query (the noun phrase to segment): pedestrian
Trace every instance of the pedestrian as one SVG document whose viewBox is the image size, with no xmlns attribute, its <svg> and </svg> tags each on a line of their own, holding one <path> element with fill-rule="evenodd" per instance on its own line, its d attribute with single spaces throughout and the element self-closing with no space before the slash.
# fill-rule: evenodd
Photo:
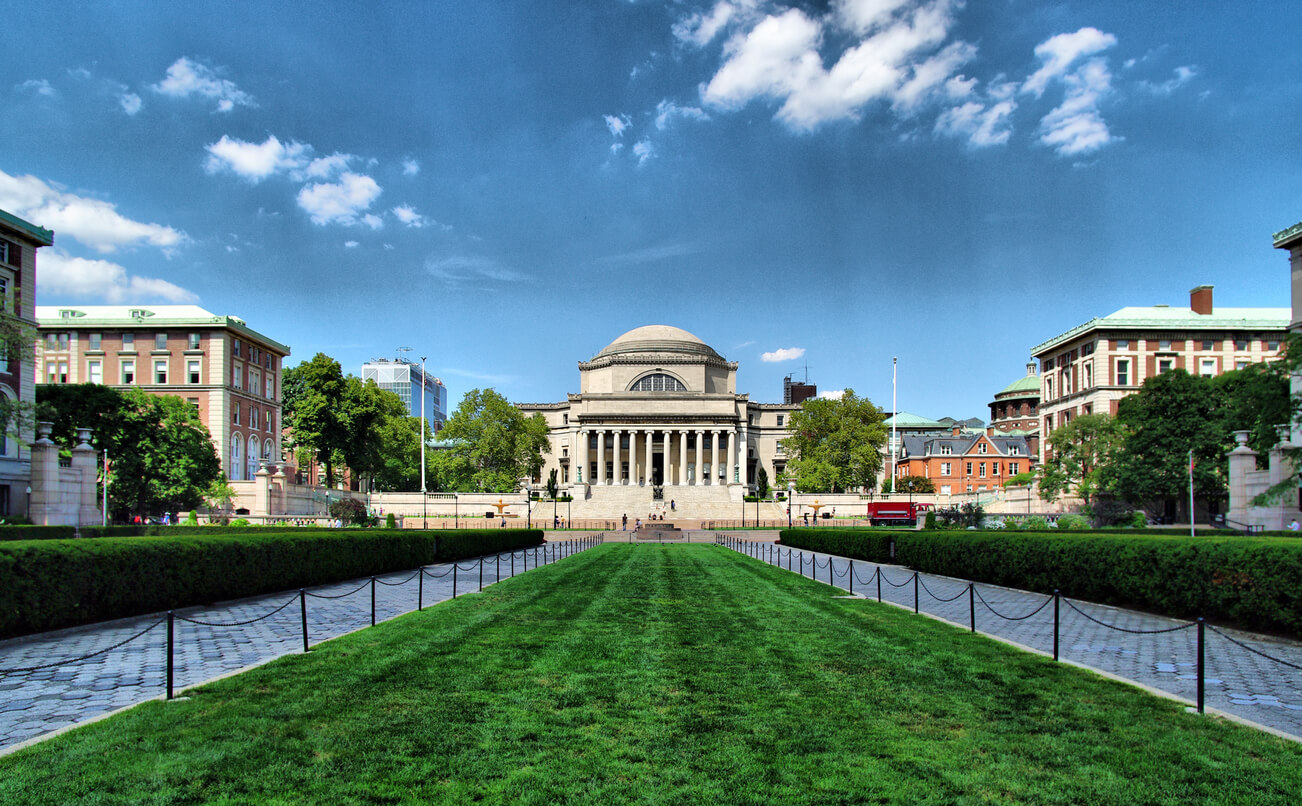
<svg viewBox="0 0 1302 806">
<path fill-rule="evenodd" d="M 676 511 L 676 503 L 672 498 L 671 501 L 670 505 L 671 511 Z"/>
<path fill-rule="evenodd" d="M 802 515 L 804 523 L 804 526 L 808 527 L 808 520 L 809 514 L 810 513 L 806 512 Z"/>
<path fill-rule="evenodd" d="M 1291 531 L 1299 531 L 1299 523 L 1297 519 L 1293 519 L 1287 528 Z"/>
<path fill-rule="evenodd" d="M 640 530 L 642 526 L 642 522 L 641 518 L 637 518 L 635 522 L 635 530 Z"/>
<path fill-rule="evenodd" d="M 554 516 L 554 529 L 559 529 L 560 523 L 559 517 L 558 516 Z"/>
<path fill-rule="evenodd" d="M 622 516 L 621 524 L 622 522 L 621 531 L 627 531 L 627 515 L 625 512 Z"/>
</svg>

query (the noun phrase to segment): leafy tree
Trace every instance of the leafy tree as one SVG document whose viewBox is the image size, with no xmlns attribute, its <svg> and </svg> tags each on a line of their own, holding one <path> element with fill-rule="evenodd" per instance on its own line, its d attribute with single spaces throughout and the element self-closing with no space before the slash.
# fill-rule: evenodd
<svg viewBox="0 0 1302 806">
<path fill-rule="evenodd" d="M 1226 476 L 1224 456 L 1227 441 L 1220 409 L 1223 401 L 1209 379 L 1191 375 L 1181 370 L 1172 370 L 1148 379 L 1137 393 L 1119 401 L 1117 419 L 1127 430 L 1123 450 L 1116 457 L 1107 473 L 1115 482 L 1117 492 L 1133 503 L 1140 504 L 1164 500 L 1184 501 L 1188 496 L 1189 452 L 1193 451 L 1195 496 L 1217 499 L 1226 493 Z"/>
<path fill-rule="evenodd" d="M 1241 370 L 1230 371 L 1210 379 L 1209 383 L 1218 400 L 1222 402 L 1221 427 L 1228 448 L 1232 443 L 1232 432 L 1236 430 L 1249 430 L 1249 447 L 1263 454 L 1279 442 L 1277 427 L 1289 423 L 1291 415 L 1287 364 L 1286 360 L 1251 364 Z"/>
<path fill-rule="evenodd" d="M 873 488 L 882 463 L 880 450 L 887 440 L 882 411 L 866 399 L 858 398 L 851 389 L 846 389 L 841 399 L 813 398 L 804 401 L 800 410 L 793 412 L 788 421 L 789 436 L 781 441 L 790 459 L 787 473 L 795 475 L 798 489 L 803 492 L 838 492 Z"/>
<path fill-rule="evenodd" d="M 313 460 L 326 465 L 326 486 L 333 486 L 335 465 L 349 446 L 348 422 L 345 403 L 346 385 L 340 363 L 321 352 L 311 360 L 284 371 L 282 381 L 283 398 L 282 403 L 284 421 L 291 429 L 287 439 L 292 449 L 305 448 L 311 452 Z"/>
<path fill-rule="evenodd" d="M 1036 475 L 1034 471 L 1024 471 L 1011 477 L 1004 482 L 1002 486 L 1005 488 L 1016 486 L 1030 486 L 1035 480 Z"/>
<path fill-rule="evenodd" d="M 559 486 L 558 481 L 558 471 L 554 467 L 550 472 L 546 484 L 546 493 L 548 498 L 555 499 L 557 496 Z"/>
<path fill-rule="evenodd" d="M 1053 500 L 1063 493 L 1074 491 L 1087 503 L 1107 488 L 1109 477 L 1104 470 L 1115 460 L 1121 449 L 1125 435 L 1125 428 L 1119 420 L 1107 414 L 1083 414 L 1054 430 L 1046 439 L 1052 452 L 1050 457 L 1041 467 L 1039 494 L 1044 500 Z"/>
<path fill-rule="evenodd" d="M 898 489 L 902 492 L 910 492 L 914 494 L 927 493 L 935 493 L 935 487 L 933 481 L 929 478 L 922 476 L 910 475 L 899 478 Z"/>
<path fill-rule="evenodd" d="M 222 481 L 220 462 L 209 433 L 192 406 L 181 398 L 169 395 L 151 395 L 139 389 L 120 391 L 99 384 L 37 385 L 37 406 L 40 417 L 54 423 L 52 439 L 67 446 L 74 441 L 76 427 L 92 427 L 96 448 L 109 450 L 110 466 L 109 496 L 115 517 L 192 509 L 202 503 L 211 484 Z"/>
<path fill-rule="evenodd" d="M 770 487 L 768 475 L 766 468 L 760 463 L 756 474 L 755 487 L 755 493 L 758 498 L 763 499 L 767 497 L 769 492 Z"/>
<path fill-rule="evenodd" d="M 441 488 L 468 491 L 510 492 L 516 489 L 520 478 L 537 476 L 543 464 L 542 454 L 550 451 L 547 423 L 539 412 L 529 419 L 501 395 L 491 388 L 484 390 L 474 389 L 467 393 L 442 430 L 441 436 L 454 446 L 441 452 L 436 462 Z"/>
</svg>

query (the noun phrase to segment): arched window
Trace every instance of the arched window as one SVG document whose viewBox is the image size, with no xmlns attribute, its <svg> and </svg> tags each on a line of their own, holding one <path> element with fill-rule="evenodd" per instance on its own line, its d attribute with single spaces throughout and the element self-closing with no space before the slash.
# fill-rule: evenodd
<svg viewBox="0 0 1302 806">
<path fill-rule="evenodd" d="M 231 439 L 230 452 L 230 462 L 229 479 L 233 481 L 242 479 L 242 437 L 238 434 L 234 434 Z"/>
<path fill-rule="evenodd" d="M 631 387 L 629 391 L 642 392 L 680 392 L 687 391 L 686 387 L 677 379 L 672 376 L 662 373 L 656 373 L 639 378 Z"/>
<path fill-rule="evenodd" d="M 10 437 L 8 433 L 0 433 L 0 456 L 7 458 L 16 458 L 18 455 L 18 442 Z M 16 399 L 12 390 L 7 386 L 0 386 L 0 391 L 6 400 L 13 401 Z"/>
<path fill-rule="evenodd" d="M 273 461 L 274 454 L 273 453 L 274 448 L 272 440 L 269 439 L 264 442 L 262 456 L 268 459 L 269 462 Z"/>
<path fill-rule="evenodd" d="M 247 475 L 247 479 L 253 479 L 258 470 L 259 462 L 259 439 L 255 436 L 249 436 L 247 459 L 247 466 L 248 470 Z"/>
</svg>

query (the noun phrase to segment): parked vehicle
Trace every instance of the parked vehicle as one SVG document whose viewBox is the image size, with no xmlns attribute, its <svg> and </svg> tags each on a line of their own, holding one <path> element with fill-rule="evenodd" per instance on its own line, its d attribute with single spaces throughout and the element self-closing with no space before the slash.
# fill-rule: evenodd
<svg viewBox="0 0 1302 806">
<path fill-rule="evenodd" d="M 932 509 L 933 505 L 929 503 L 901 501 L 903 502 L 871 502 L 867 504 L 869 520 L 872 526 L 885 525 L 901 525 L 916 526 L 919 518 L 924 516 L 926 511 Z"/>
</svg>

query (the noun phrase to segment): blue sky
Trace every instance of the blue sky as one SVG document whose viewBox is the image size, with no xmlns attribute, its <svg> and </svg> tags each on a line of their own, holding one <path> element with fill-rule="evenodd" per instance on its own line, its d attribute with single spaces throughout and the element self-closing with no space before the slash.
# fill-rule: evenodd
<svg viewBox="0 0 1302 806">
<path fill-rule="evenodd" d="M 361 362 L 410 345 L 446 383 L 453 406 L 470 387 L 494 386 L 514 401 L 555 401 L 578 389 L 576 365 L 634 326 L 668 323 L 692 331 L 740 366 L 738 389 L 757 401 L 780 401 L 782 376 L 806 373 L 823 391 L 851 387 L 889 409 L 892 355 L 900 356 L 899 408 L 928 416 L 987 417 L 991 395 L 1022 374 L 1030 346 L 1123 305 L 1186 304 L 1193 285 L 1213 283 L 1218 306 L 1288 306 L 1288 265 L 1269 235 L 1302 219 L 1302 58 L 1293 38 L 1302 18 L 1297 2 L 1193 3 L 870 0 L 795 3 L 762 0 L 406 3 L 67 3 L 50 0 L 37 13 L 9 8 L 0 60 L 0 207 L 56 231 L 56 245 L 38 257 L 38 304 L 197 302 L 293 346 L 292 365 L 323 350 L 357 373 Z"/>
</svg>

